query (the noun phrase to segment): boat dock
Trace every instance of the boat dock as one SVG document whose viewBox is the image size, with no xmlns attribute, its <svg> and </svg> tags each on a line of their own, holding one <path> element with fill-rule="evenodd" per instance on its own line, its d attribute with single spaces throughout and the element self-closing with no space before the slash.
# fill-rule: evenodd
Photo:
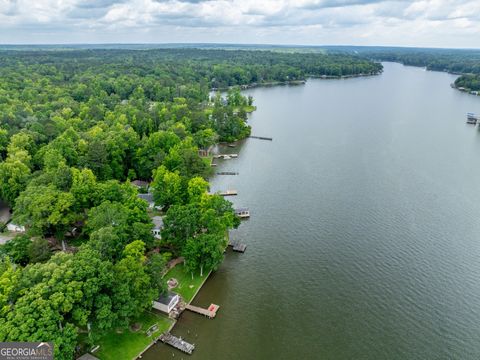
<svg viewBox="0 0 480 360">
<path fill-rule="evenodd" d="M 473 113 L 467 113 L 467 122 L 468 124 L 472 124 L 476 125 L 479 120 L 479 116 Z"/>
<path fill-rule="evenodd" d="M 273 138 L 269 137 L 253 136 L 249 136 L 249 138 L 251 138 L 263 140 L 273 141 Z"/>
<path fill-rule="evenodd" d="M 191 355 L 194 349 L 195 349 L 195 345 L 187 342 L 181 339 L 183 338 L 179 338 L 169 333 L 166 333 L 159 336 L 159 340 L 160 340 L 164 343 L 169 345 L 181 351 Z"/>
<path fill-rule="evenodd" d="M 217 159 L 222 159 L 227 160 L 233 158 L 237 158 L 238 156 L 238 154 L 217 154 L 219 155 L 214 155 L 214 158 Z"/>
<path fill-rule="evenodd" d="M 244 253 L 246 249 L 247 245 L 238 241 L 230 241 L 228 244 L 228 246 L 232 247 L 232 250 L 236 252 Z"/>
<path fill-rule="evenodd" d="M 234 196 L 238 195 L 238 194 L 237 190 L 227 190 L 225 191 L 217 193 L 221 196 Z"/>
<path fill-rule="evenodd" d="M 247 208 L 239 208 L 235 209 L 235 214 L 241 218 L 249 218 L 250 216 L 249 209 Z"/>
<path fill-rule="evenodd" d="M 204 315 L 211 319 L 215 317 L 218 310 L 220 306 L 215 304 L 212 304 L 206 309 L 189 304 L 185 306 L 185 308 L 191 311 L 199 314 Z"/>
<path fill-rule="evenodd" d="M 239 173 L 237 172 L 224 171 L 222 172 L 217 172 L 217 175 L 239 175 Z"/>
</svg>

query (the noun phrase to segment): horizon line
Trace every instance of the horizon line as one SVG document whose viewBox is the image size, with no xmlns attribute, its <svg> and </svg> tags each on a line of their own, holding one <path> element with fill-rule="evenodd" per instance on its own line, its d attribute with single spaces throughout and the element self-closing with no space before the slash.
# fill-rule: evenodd
<svg viewBox="0 0 480 360">
<path fill-rule="evenodd" d="M 80 42 L 78 43 L 0 43 L 0 47 L 18 47 L 22 46 L 29 47 L 54 46 L 60 47 L 61 46 L 69 47 L 80 46 L 146 46 L 150 45 L 155 46 L 161 46 L 186 45 L 193 46 L 198 45 L 221 46 L 266 47 L 278 47 L 309 48 L 345 47 L 374 48 L 394 48 L 417 49 L 457 50 L 480 50 L 480 48 L 470 47 L 449 47 L 401 45 L 365 45 L 343 44 L 288 44 L 262 43 L 244 43 L 222 42 L 97 42 Z"/>
</svg>

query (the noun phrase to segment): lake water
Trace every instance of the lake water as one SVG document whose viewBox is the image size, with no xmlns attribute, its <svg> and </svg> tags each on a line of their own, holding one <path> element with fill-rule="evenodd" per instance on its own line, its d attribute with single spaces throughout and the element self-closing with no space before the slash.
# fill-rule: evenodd
<svg viewBox="0 0 480 360">
<path fill-rule="evenodd" d="M 218 176 L 212 180 L 213 190 L 237 189 L 240 195 L 231 199 L 236 205 L 249 207 L 252 216 L 231 234 L 249 245 L 244 254 L 228 253 L 221 267 L 209 280 L 193 303 L 206 307 L 212 302 L 221 305 L 217 318 L 211 320 L 185 311 L 173 332 L 196 344 L 197 348 L 191 358 L 164 345 L 157 345 L 144 356 L 145 360 L 190 358 L 194 360 L 263 359 L 480 359 L 480 134 L 475 127 L 465 124 L 466 112 L 480 112 L 480 99 L 451 89 L 455 76 L 385 62 L 385 71 L 381 76 L 343 80 L 309 80 L 306 85 L 253 89 L 246 92 L 254 97 L 258 110 L 251 116 L 252 134 L 274 137 L 273 142 L 249 139 L 236 148 L 223 150 L 239 153 L 239 158 L 221 162 L 218 169 L 238 171 L 240 176 Z"/>
</svg>

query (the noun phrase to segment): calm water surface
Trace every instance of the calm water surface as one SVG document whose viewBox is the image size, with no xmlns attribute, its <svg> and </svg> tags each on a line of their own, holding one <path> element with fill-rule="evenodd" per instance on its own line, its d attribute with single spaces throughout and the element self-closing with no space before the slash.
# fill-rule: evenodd
<svg viewBox="0 0 480 360">
<path fill-rule="evenodd" d="M 453 90 L 449 86 L 455 76 L 386 62 L 382 76 L 344 80 L 310 80 L 303 86 L 250 89 L 258 109 L 251 117 L 252 134 L 274 137 L 274 142 L 249 139 L 236 148 L 223 150 L 240 153 L 239 158 L 222 162 L 218 169 L 240 171 L 240 176 L 217 176 L 212 182 L 213 190 L 237 189 L 240 195 L 232 200 L 238 206 L 248 206 L 253 216 L 231 235 L 249 244 L 245 254 L 229 253 L 221 267 L 209 280 L 193 303 L 206 307 L 212 302 L 221 305 L 218 317 L 212 321 L 186 311 L 173 332 L 198 345 L 193 355 L 188 357 L 164 345 L 156 345 L 143 359 L 190 358 L 194 360 L 257 359 L 480 359 L 480 132 L 465 123 L 465 112 L 480 112 L 480 99 Z"/>
</svg>

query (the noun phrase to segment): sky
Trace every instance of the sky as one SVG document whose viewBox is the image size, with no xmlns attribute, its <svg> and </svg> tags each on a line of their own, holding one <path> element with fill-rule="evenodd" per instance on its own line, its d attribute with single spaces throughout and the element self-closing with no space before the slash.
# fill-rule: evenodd
<svg viewBox="0 0 480 360">
<path fill-rule="evenodd" d="M 208 43 L 318 45 L 375 45 L 465 48 L 480 48 L 480 0 L 118 0 L 0 0 L 0 44 L 139 43 Z"/>
</svg>

